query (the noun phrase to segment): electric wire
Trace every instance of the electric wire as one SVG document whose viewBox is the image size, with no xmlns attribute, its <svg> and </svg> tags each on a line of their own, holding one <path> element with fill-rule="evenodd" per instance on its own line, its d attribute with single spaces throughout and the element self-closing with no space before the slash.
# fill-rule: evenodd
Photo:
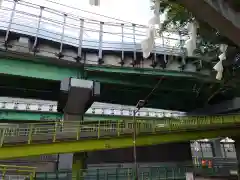
<svg viewBox="0 0 240 180">
<path fill-rule="evenodd" d="M 146 106 L 148 100 L 155 91 L 158 88 L 162 81 L 164 77 L 160 78 L 154 86 L 153 88 L 146 96 L 143 100 L 143 104 L 141 106 L 137 106 L 137 104 L 133 112 L 133 155 L 134 159 L 135 171 L 136 175 L 135 176 L 135 180 L 138 180 L 138 173 L 137 156 L 137 149 L 136 145 L 137 133 L 137 127 L 136 114 L 142 107 Z M 139 100 L 138 104 L 140 102 Z"/>
</svg>

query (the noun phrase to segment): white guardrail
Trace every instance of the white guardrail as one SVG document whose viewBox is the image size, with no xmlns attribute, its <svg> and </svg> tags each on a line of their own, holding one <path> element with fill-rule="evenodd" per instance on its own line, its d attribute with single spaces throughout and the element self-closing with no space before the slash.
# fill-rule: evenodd
<svg viewBox="0 0 240 180">
<path fill-rule="evenodd" d="M 77 16 L 82 13 L 73 8 L 65 7 L 59 8 L 68 11 L 64 12 L 59 11 L 57 4 L 53 5 L 55 9 L 48 8 L 47 4 L 43 4 L 47 7 L 40 6 L 37 1 L 33 5 L 32 1 L 18 0 L 4 0 L 0 8 L 0 29 L 6 31 L 5 40 L 6 42 L 11 31 L 31 36 L 35 39 L 34 45 L 35 47 L 39 38 L 46 39 L 64 44 L 68 44 L 80 48 L 86 48 L 102 50 L 118 50 L 123 52 L 126 51 L 141 51 L 141 47 L 140 43 L 146 36 L 146 26 L 139 25 L 121 22 L 110 22 L 107 19 L 105 22 L 94 19 L 88 19 L 89 15 Z M 183 43 L 189 37 L 185 35 L 181 35 L 177 32 L 164 32 L 162 36 L 156 39 L 154 50 L 155 53 L 168 54 L 168 52 L 177 55 L 183 55 L 182 48 L 183 47 L 175 46 Z M 74 14 L 69 13 L 74 11 Z"/>
<path fill-rule="evenodd" d="M 1 98 L 0 101 L 0 110 L 8 110 L 25 111 L 46 112 L 57 112 L 57 103 L 55 102 L 46 101 L 32 100 L 28 100 L 9 98 Z M 87 114 L 105 115 L 122 116 L 132 116 L 134 107 L 124 106 L 111 104 L 99 103 L 94 103 L 91 108 L 90 107 L 86 113 Z M 185 113 L 179 112 L 175 112 L 167 111 L 156 109 L 151 109 L 143 108 L 135 115 L 137 116 L 150 117 L 169 117 L 184 116 Z"/>
</svg>

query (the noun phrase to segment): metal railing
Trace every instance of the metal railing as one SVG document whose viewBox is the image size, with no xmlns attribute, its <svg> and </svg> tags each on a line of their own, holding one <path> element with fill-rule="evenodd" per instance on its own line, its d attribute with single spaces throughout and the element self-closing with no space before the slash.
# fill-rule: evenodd
<svg viewBox="0 0 240 180">
<path fill-rule="evenodd" d="M 119 179 L 120 180 L 130 180 L 134 179 L 135 175 L 134 169 L 130 168 L 112 168 L 108 167 L 102 168 L 93 168 L 83 169 L 76 172 L 67 171 L 47 172 L 36 172 L 36 167 L 20 166 L 0 165 L 0 174 L 2 180 L 12 180 L 16 179 L 21 180 L 46 180 L 50 179 L 63 180 L 73 179 L 78 180 L 82 179 L 87 180 L 93 179 L 96 180 L 106 179 L 111 180 Z M 162 180 L 171 179 L 186 179 L 186 172 L 190 172 L 212 176 L 230 176 L 231 172 L 231 167 L 227 168 L 224 168 L 224 173 L 222 172 L 223 168 L 218 166 L 214 166 L 211 168 L 204 168 L 200 166 L 182 165 L 183 166 L 179 166 L 153 167 L 139 167 L 138 176 L 140 180 L 151 179 L 164 179 Z"/>
<path fill-rule="evenodd" d="M 42 103 L 17 101 L 1 101 L 0 99 L 0 110 L 14 110 L 25 111 L 46 112 L 57 112 L 57 104 L 55 103 Z M 124 107 L 120 108 L 114 107 L 103 107 L 93 106 L 87 110 L 86 114 L 89 115 L 93 114 L 100 115 L 122 116 L 132 116 L 133 114 L 133 109 L 135 108 Z M 135 116 L 146 117 L 169 117 L 184 116 L 184 113 L 180 112 L 169 112 L 161 110 L 153 110 L 155 109 L 149 110 L 145 110 L 143 109 L 138 111 Z"/>
<path fill-rule="evenodd" d="M 130 168 L 98 168 L 94 169 L 79 170 L 75 175 L 71 172 L 67 171 L 63 171 L 51 173 L 37 173 L 36 176 L 36 180 L 58 179 L 62 180 L 63 179 L 72 179 L 79 180 L 81 179 L 88 180 L 92 179 L 97 180 L 105 179 L 112 180 L 120 179 L 118 180 L 133 180 L 135 176 L 135 172 L 134 169 Z M 140 180 L 151 179 L 184 179 L 185 177 L 185 173 L 190 171 L 194 168 L 188 167 L 140 167 L 138 172 Z"/>
<path fill-rule="evenodd" d="M 77 13 L 76 10 L 68 8 L 69 12 L 61 12 L 51 8 L 42 6 L 23 0 L 19 1 L 9 0 L 4 0 L 0 10 L 1 19 L 0 17 L 0 29 L 6 30 L 5 42 L 7 41 L 10 32 L 14 32 L 31 36 L 34 38 L 34 49 L 37 44 L 39 38 L 46 39 L 61 43 L 60 52 L 62 51 L 62 44 L 68 44 L 79 48 L 79 50 L 86 48 L 104 50 L 119 50 L 123 52 L 126 51 L 141 51 L 140 42 L 146 37 L 146 27 L 134 24 L 127 24 L 123 22 L 103 22 L 78 16 L 70 13 L 71 11 Z M 155 49 L 156 53 L 165 53 L 170 52 L 177 55 L 182 54 L 181 48 L 175 48 L 173 52 L 172 49 L 177 44 L 182 44 L 182 41 L 188 37 L 185 37 L 170 38 L 171 33 L 165 33 L 156 43 Z M 175 34 L 175 36 L 179 36 L 179 34 Z M 81 56 L 80 50 L 79 55 Z"/>
<path fill-rule="evenodd" d="M 1 180 L 15 180 L 13 179 L 21 180 L 28 179 L 33 180 L 35 176 L 35 172 L 36 168 L 35 167 L 23 166 L 6 165 L 0 165 L 0 174 Z"/>
<path fill-rule="evenodd" d="M 231 168 L 226 168 L 224 169 L 220 167 L 216 166 L 209 168 L 204 168 L 200 166 L 188 166 L 184 166 L 166 167 L 139 167 L 138 175 L 138 179 L 143 180 L 149 179 L 150 180 L 178 180 L 176 179 L 182 180 L 186 179 L 186 172 L 192 172 L 194 176 L 195 174 L 213 177 L 215 176 L 219 177 L 220 176 L 229 177 L 231 174 Z M 63 171 L 48 173 L 36 173 L 36 180 L 58 179 L 62 180 L 73 179 L 78 180 L 82 179 L 87 180 L 103 180 L 101 179 L 108 180 L 132 180 L 136 178 L 135 172 L 133 168 L 112 168 L 106 167 L 108 168 L 96 168 L 80 170 L 74 174 L 70 171 Z"/>
<path fill-rule="evenodd" d="M 96 121 L 90 122 L 68 121 L 45 123 L 33 123 L 19 124 L 13 128 L 13 126 L 7 127 L 0 127 L 0 146 L 6 146 L 9 144 L 14 144 L 23 143 L 30 144 L 35 143 L 39 141 L 49 143 L 64 140 L 79 140 L 88 138 L 99 139 L 108 137 L 119 137 L 123 135 L 132 135 L 133 129 L 133 123 L 130 119 L 129 121 Z M 231 127 L 235 128 L 239 124 L 240 120 L 239 116 L 226 116 L 223 118 L 222 116 L 208 117 L 202 116 L 204 117 L 193 117 L 171 118 L 164 118 L 161 120 L 137 120 L 137 134 L 148 134 L 180 132 L 184 131 L 195 130 L 220 129 L 218 128 L 222 127 Z"/>
</svg>

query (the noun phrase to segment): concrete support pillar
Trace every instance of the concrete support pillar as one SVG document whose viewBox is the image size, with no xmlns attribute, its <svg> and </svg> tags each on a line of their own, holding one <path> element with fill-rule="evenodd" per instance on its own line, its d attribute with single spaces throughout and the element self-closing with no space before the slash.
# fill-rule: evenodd
<svg viewBox="0 0 240 180">
<path fill-rule="evenodd" d="M 223 155 L 221 145 L 221 139 L 220 138 L 218 139 L 214 139 L 211 141 L 212 143 L 213 156 L 216 157 L 221 157 L 222 159 Z"/>
<path fill-rule="evenodd" d="M 86 168 L 86 163 L 85 163 L 87 155 L 83 152 L 84 153 L 75 153 L 73 154 L 72 169 L 72 180 L 80 180 L 84 179 L 83 175 L 84 171 Z"/>
<path fill-rule="evenodd" d="M 64 121 L 82 121 L 83 119 L 83 115 L 76 115 L 68 114 L 64 114 Z"/>
</svg>

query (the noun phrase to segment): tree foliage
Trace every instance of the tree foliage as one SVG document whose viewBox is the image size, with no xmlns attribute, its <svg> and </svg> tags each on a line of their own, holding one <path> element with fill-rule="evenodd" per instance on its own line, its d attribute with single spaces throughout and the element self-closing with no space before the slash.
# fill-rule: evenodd
<svg viewBox="0 0 240 180">
<path fill-rule="evenodd" d="M 212 68 L 212 62 L 218 61 L 218 55 L 220 54 L 219 49 L 220 44 L 228 44 L 227 56 L 227 60 L 224 65 L 226 67 L 235 67 L 239 68 L 240 64 L 236 66 L 234 65 L 236 58 L 236 54 L 240 54 L 239 48 L 231 41 L 227 38 L 221 35 L 217 30 L 213 28 L 208 24 L 198 19 L 189 11 L 182 5 L 176 0 L 156 0 L 160 1 L 160 9 L 161 13 L 166 13 L 166 19 L 163 23 L 163 30 L 167 30 L 172 28 L 180 30 L 186 28 L 187 23 L 193 21 L 197 22 L 198 26 L 197 35 L 197 48 L 195 51 L 196 55 L 198 55 L 203 62 L 205 62 L 206 67 Z M 240 12 L 240 0 L 226 0 L 229 6 L 237 12 Z M 230 74 L 234 73 L 231 69 Z M 225 71 L 225 75 L 226 73 L 228 71 Z M 226 77 L 226 75 L 223 76 Z M 233 69 L 235 68 L 230 68 Z"/>
<path fill-rule="evenodd" d="M 205 49 L 209 49 L 211 51 L 215 49 L 218 45 L 222 43 L 227 44 L 231 46 L 235 46 L 232 42 L 225 37 L 221 35 L 218 31 L 213 28 L 206 23 L 198 19 L 182 5 L 177 2 L 179 1 L 173 0 L 157 0 L 160 1 L 160 11 L 166 13 L 166 15 L 167 19 L 164 21 L 163 26 L 164 29 L 168 29 L 172 27 L 173 26 L 177 29 L 186 27 L 186 26 L 188 22 L 197 21 L 198 25 L 199 25 L 198 32 L 198 46 L 201 47 L 205 47 Z"/>
</svg>

